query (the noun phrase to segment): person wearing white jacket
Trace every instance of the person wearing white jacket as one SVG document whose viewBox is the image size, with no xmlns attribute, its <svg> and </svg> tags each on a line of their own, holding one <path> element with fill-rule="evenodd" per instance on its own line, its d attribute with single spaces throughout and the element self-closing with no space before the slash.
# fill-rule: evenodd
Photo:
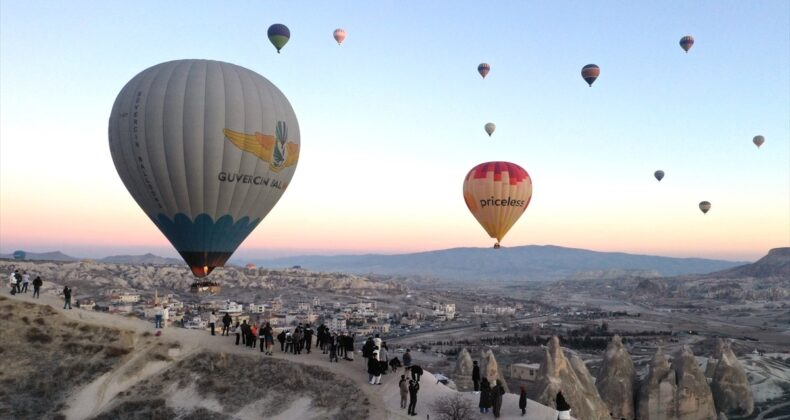
<svg viewBox="0 0 790 420">
<path fill-rule="evenodd" d="M 209 322 L 211 331 L 211 335 L 214 336 L 215 334 L 215 327 L 217 320 L 217 318 L 214 311 L 212 311 L 209 317 Z"/>
</svg>

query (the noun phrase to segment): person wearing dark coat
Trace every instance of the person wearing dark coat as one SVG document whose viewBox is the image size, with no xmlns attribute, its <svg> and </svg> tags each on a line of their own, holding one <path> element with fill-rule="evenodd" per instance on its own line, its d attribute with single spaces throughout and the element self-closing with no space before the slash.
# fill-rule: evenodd
<svg viewBox="0 0 790 420">
<path fill-rule="evenodd" d="M 34 287 L 33 296 L 35 298 L 40 298 L 40 289 L 43 284 L 43 282 L 39 275 L 33 281 L 33 289 Z"/>
<path fill-rule="evenodd" d="M 330 363 L 333 361 L 337 363 L 338 361 L 338 355 L 339 339 L 336 334 L 329 337 L 325 340 L 324 347 L 326 351 L 327 347 L 329 350 L 329 359 Z"/>
<path fill-rule="evenodd" d="M 71 304 L 72 290 L 66 285 L 63 290 L 64 300 L 64 308 L 65 310 L 68 305 L 68 309 L 72 309 Z"/>
<path fill-rule="evenodd" d="M 565 399 L 561 391 L 559 391 L 556 397 L 556 408 L 559 412 L 558 419 L 561 420 L 570 419 L 570 412 L 571 408 Z"/>
<path fill-rule="evenodd" d="M 304 337 L 305 349 L 307 354 L 310 354 L 312 345 L 312 338 L 314 333 L 312 329 L 308 323 L 303 331 Z"/>
<path fill-rule="evenodd" d="M 492 405 L 491 390 L 490 385 L 487 378 L 482 378 L 480 389 L 479 407 L 481 413 L 488 413 L 488 411 Z"/>
<path fill-rule="evenodd" d="M 281 345 L 281 351 L 285 351 L 284 347 L 286 334 L 285 329 L 278 334 L 277 339 Z"/>
<path fill-rule="evenodd" d="M 419 382 L 422 374 L 423 374 L 423 370 L 420 366 L 415 364 L 410 367 L 411 374 L 411 378 L 417 382 Z"/>
<path fill-rule="evenodd" d="M 500 416 L 503 399 L 503 395 L 506 393 L 503 386 L 501 380 L 497 379 L 496 384 L 492 389 L 493 414 L 495 418 L 499 418 Z"/>
<path fill-rule="evenodd" d="M 248 321 L 244 320 L 241 325 L 240 329 L 241 333 L 242 344 L 245 346 L 249 346 L 249 335 L 251 334 L 251 330 L 250 325 L 246 322 Z"/>
<path fill-rule="evenodd" d="M 395 357 L 388 362 L 389 366 L 393 373 L 397 373 L 398 368 L 402 366 L 402 365 L 398 357 Z"/>
<path fill-rule="evenodd" d="M 355 334 L 350 334 L 345 336 L 345 344 L 343 347 L 344 356 L 344 360 L 353 361 L 354 349 L 354 344 Z"/>
<path fill-rule="evenodd" d="M 474 391 L 476 392 L 480 391 L 480 369 L 477 361 L 473 361 L 472 378 L 472 379 L 474 386 Z"/>
<path fill-rule="evenodd" d="M 226 312 L 222 319 L 223 325 L 223 327 L 221 335 L 226 336 L 230 335 L 229 334 L 230 327 L 232 322 L 232 317 L 227 313 Z"/>
<path fill-rule="evenodd" d="M 409 380 L 409 397 L 410 395 L 408 410 L 408 414 L 412 416 L 416 416 L 417 414 L 415 410 L 417 401 L 417 396 L 419 389 L 419 383 L 413 380 Z"/>
<path fill-rule="evenodd" d="M 378 360 L 372 354 L 371 357 L 368 357 L 367 365 L 367 369 L 369 376 L 369 382 L 371 385 L 376 384 L 380 384 L 380 374 L 381 376 L 380 364 Z"/>
<path fill-rule="evenodd" d="M 527 400 L 526 388 L 525 385 L 521 385 L 520 390 L 519 405 L 519 409 L 520 407 L 522 414 L 520 415 L 525 416 L 526 412 Z"/>
</svg>

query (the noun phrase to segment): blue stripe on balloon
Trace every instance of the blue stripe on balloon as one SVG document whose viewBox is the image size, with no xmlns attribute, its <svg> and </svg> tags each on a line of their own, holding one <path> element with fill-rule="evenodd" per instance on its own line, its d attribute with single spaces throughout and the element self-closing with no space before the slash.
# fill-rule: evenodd
<svg viewBox="0 0 790 420">
<path fill-rule="evenodd" d="M 232 253 L 260 222 L 261 218 L 251 221 L 248 217 L 244 217 L 234 222 L 231 215 L 224 215 L 215 221 L 208 214 L 200 214 L 193 221 L 183 213 L 177 213 L 172 220 L 164 214 L 159 214 L 154 222 L 157 226 L 179 252 L 227 252 Z"/>
</svg>

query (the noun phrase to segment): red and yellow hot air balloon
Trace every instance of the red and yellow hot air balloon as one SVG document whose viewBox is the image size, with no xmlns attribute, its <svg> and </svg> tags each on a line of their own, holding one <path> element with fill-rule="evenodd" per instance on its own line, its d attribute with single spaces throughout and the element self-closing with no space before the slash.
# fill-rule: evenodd
<svg viewBox="0 0 790 420">
<path fill-rule="evenodd" d="M 491 238 L 498 240 L 494 247 L 499 248 L 500 242 L 526 209 L 530 202 L 532 195 L 532 181 L 527 171 L 515 164 L 508 162 L 486 162 L 476 166 L 466 175 L 463 186 L 463 194 L 467 207 Z"/>
</svg>

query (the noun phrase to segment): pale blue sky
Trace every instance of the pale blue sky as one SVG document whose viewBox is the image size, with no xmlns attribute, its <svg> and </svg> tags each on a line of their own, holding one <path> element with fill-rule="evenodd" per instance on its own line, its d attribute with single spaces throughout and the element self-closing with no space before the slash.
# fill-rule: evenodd
<svg viewBox="0 0 790 420">
<path fill-rule="evenodd" d="M 392 1 L 272 2 L 150 1 L 124 2 L 2 1 L 0 14 L 0 250 L 74 249 L 87 254 L 95 243 L 105 247 L 169 250 L 166 242 L 133 202 L 115 173 L 107 144 L 107 122 L 114 97 L 133 75 L 159 62 L 185 58 L 215 59 L 246 66 L 274 82 L 292 102 L 302 129 L 302 156 L 291 187 L 271 214 L 242 246 L 241 253 L 362 252 L 402 252 L 458 246 L 489 246 L 492 242 L 468 213 L 461 196 L 462 178 L 473 165 L 488 160 L 510 160 L 523 166 L 534 177 L 533 203 L 505 241 L 510 245 L 544 243 L 604 250 L 741 259 L 756 258 L 772 247 L 790 245 L 790 1 L 769 0 L 756 2 L 734 1 L 571 2 L 567 1 Z M 279 56 L 265 37 L 270 23 L 287 24 L 292 38 Z M 151 240 L 129 244 L 116 240 L 125 230 L 113 226 L 115 214 L 137 232 L 148 228 Z M 589 89 L 578 72 L 588 62 L 602 67 L 598 81 Z M 61 225 L 47 236 L 23 234 L 49 222 Z M 349 36 L 340 48 L 331 37 L 336 27 L 345 27 Z M 677 40 L 690 33 L 697 42 L 686 55 Z M 490 62 L 492 71 L 484 81 L 476 72 L 478 62 Z M 711 200 L 714 208 L 704 218 L 696 207 L 700 200 Z M 491 140 L 482 129 L 489 120 L 498 125 Z M 757 133 L 767 137 L 760 151 L 750 141 Z M 656 168 L 668 173 L 660 185 L 651 177 Z M 111 238 L 92 240 L 103 233 Z"/>
</svg>

